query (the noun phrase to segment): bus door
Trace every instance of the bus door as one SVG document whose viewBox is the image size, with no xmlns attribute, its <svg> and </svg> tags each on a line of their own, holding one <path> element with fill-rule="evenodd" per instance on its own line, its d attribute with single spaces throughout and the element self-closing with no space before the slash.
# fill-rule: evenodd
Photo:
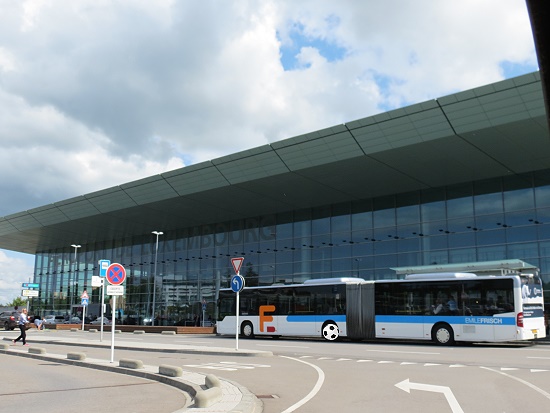
<svg viewBox="0 0 550 413">
<path fill-rule="evenodd" d="M 492 323 L 493 337 L 494 341 L 507 341 L 516 339 L 516 314 L 514 301 L 513 280 L 507 279 L 497 283 L 492 283 L 491 288 L 486 289 L 485 304 L 487 320 Z"/>
</svg>

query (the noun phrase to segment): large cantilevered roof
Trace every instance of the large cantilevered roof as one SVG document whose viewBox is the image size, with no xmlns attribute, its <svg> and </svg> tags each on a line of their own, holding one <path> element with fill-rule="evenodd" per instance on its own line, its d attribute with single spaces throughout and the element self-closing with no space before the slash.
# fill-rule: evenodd
<svg viewBox="0 0 550 413">
<path fill-rule="evenodd" d="M 96 192 L 91 193 L 0 218 L 0 248 L 30 253 L 66 247 L 73 243 L 86 244 L 149 234 L 153 230 L 170 230 L 229 221 L 306 208 L 388 195 L 501 176 L 507 176 L 550 168 L 550 139 L 540 76 L 537 72 L 511 79 L 306 134 Z"/>
</svg>

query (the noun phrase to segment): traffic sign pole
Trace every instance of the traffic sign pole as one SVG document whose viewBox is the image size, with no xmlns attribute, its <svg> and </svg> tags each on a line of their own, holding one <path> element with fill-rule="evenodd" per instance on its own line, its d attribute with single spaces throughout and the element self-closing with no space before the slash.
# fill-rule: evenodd
<svg viewBox="0 0 550 413">
<path fill-rule="evenodd" d="M 100 313 L 102 321 L 104 320 L 104 311 L 105 303 L 104 305 L 105 291 L 105 282 L 107 270 L 111 263 L 110 260 L 99 260 L 99 275 L 102 279 L 101 290 L 101 309 Z M 103 340 L 103 335 L 104 327 L 102 322 L 100 327 L 100 342 L 104 341 Z"/>
<path fill-rule="evenodd" d="M 121 285 L 125 281 L 126 275 L 126 270 L 120 263 L 114 263 L 109 265 L 106 271 L 106 278 L 108 282 L 112 285 Z M 110 362 L 113 363 L 114 361 L 114 350 L 115 328 L 116 297 L 114 294 L 112 297 L 113 302 L 112 311 L 111 336 L 111 358 Z M 103 326 L 103 317 L 101 320 L 102 328 Z"/>
<path fill-rule="evenodd" d="M 115 294 L 112 298 L 113 302 L 112 313 L 111 334 L 111 357 L 110 362 L 113 363 L 114 361 L 114 349 L 115 329 L 115 319 L 116 299 L 117 296 Z M 103 323 L 103 318 L 102 321 Z"/>
<path fill-rule="evenodd" d="M 101 310 L 100 312 L 102 321 L 104 320 L 104 297 L 105 281 L 105 277 L 102 277 L 101 280 L 102 280 L 101 291 Z M 103 338 L 103 332 L 104 328 L 103 326 L 103 322 L 102 322 L 100 328 L 100 342 L 102 342 Z"/>
<path fill-rule="evenodd" d="M 238 351 L 239 327 L 239 321 L 240 299 L 240 291 L 244 286 L 244 278 L 240 274 L 240 269 L 244 260 L 244 257 L 238 257 L 236 258 L 231 258 L 231 263 L 236 274 L 231 280 L 231 286 L 232 290 L 236 292 L 236 325 L 235 329 L 236 341 L 235 350 Z"/>
<path fill-rule="evenodd" d="M 83 308 L 82 327 L 82 331 L 86 330 L 85 329 L 85 321 L 87 305 L 88 305 L 89 295 L 87 294 L 87 290 L 84 290 L 82 294 L 81 295 L 81 304 Z"/>
<path fill-rule="evenodd" d="M 236 294 L 236 345 L 235 350 L 238 351 L 239 347 L 238 348 L 239 332 L 239 319 L 240 299 L 240 295 L 238 291 Z"/>
</svg>

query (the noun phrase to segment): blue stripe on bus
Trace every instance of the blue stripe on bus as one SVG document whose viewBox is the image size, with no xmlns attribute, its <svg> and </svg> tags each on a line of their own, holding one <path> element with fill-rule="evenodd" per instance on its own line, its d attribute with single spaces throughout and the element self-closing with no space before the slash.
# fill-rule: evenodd
<svg viewBox="0 0 550 413">
<path fill-rule="evenodd" d="M 346 322 L 346 315 L 289 315 L 285 318 L 287 322 L 323 322 L 329 320 L 336 322 Z"/>
<path fill-rule="evenodd" d="M 401 323 L 414 324 L 433 323 L 441 321 L 451 324 L 462 324 L 466 325 L 470 324 L 483 325 L 515 325 L 516 321 L 514 317 L 502 317 L 480 316 L 414 316 L 383 316 L 379 315 L 375 317 L 375 322 L 388 323 Z"/>
</svg>

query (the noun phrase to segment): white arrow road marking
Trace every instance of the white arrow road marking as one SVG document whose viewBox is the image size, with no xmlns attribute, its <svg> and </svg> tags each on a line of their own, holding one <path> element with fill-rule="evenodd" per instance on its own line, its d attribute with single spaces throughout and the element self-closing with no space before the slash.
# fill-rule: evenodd
<svg viewBox="0 0 550 413">
<path fill-rule="evenodd" d="M 449 404 L 453 413 L 464 413 L 454 395 L 449 387 L 411 382 L 407 379 L 394 385 L 410 394 L 410 389 L 425 391 L 435 392 L 439 393 L 443 393 Z"/>
<path fill-rule="evenodd" d="M 235 371 L 240 369 L 249 370 L 256 368 L 266 368 L 271 367 L 270 365 L 238 363 L 234 362 L 225 362 L 223 361 L 218 363 L 209 363 L 194 365 L 185 365 L 186 367 L 190 367 L 210 369 L 220 370 L 227 371 Z"/>
</svg>

